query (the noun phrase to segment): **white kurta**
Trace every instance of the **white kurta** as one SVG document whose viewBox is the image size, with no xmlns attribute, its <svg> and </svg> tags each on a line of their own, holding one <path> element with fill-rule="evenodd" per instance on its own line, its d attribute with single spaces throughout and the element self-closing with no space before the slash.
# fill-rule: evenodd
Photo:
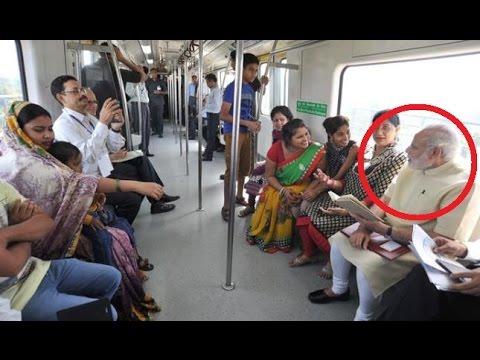
<svg viewBox="0 0 480 360">
<path fill-rule="evenodd" d="M 405 167 L 399 172 L 397 181 L 388 188 L 385 194 L 391 199 L 390 207 L 403 212 L 418 214 L 430 213 L 445 207 L 457 198 L 464 188 L 468 178 L 469 173 L 451 161 L 441 166 L 430 170 L 414 170 L 409 167 Z M 390 261 L 371 251 L 354 248 L 345 235 L 338 233 L 328 239 L 332 244 L 334 240 L 345 258 L 363 272 L 375 297 L 405 277 L 418 262 L 413 253 L 408 253 Z M 433 231 L 444 236 L 465 242 L 476 239 L 477 234 L 472 233 L 479 218 L 479 209 L 480 199 L 478 186 L 474 186 L 464 201 L 458 206 L 447 214 L 435 219 L 426 221 L 407 221 L 387 214 L 386 219 L 394 228 L 410 226 L 415 223 L 420 225 L 425 231 Z"/>
</svg>

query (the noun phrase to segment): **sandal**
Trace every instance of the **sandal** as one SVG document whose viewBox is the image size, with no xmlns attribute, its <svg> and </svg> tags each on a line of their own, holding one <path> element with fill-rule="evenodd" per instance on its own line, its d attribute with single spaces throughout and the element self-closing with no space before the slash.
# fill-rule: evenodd
<svg viewBox="0 0 480 360">
<path fill-rule="evenodd" d="M 154 265 L 149 263 L 149 261 L 147 258 L 143 258 L 140 256 L 138 256 L 138 268 L 143 271 L 150 271 L 154 269 Z"/>
<path fill-rule="evenodd" d="M 239 212 L 238 217 L 245 217 L 255 212 L 255 208 L 251 206 L 247 206 Z"/>
<path fill-rule="evenodd" d="M 146 295 L 141 303 L 142 308 L 148 311 L 149 312 L 159 312 L 161 311 L 161 307 L 155 301 L 151 296 Z"/>
<path fill-rule="evenodd" d="M 223 220 L 228 222 L 229 220 L 229 210 L 225 208 L 222 208 L 221 213 L 221 217 L 222 215 Z"/>
<path fill-rule="evenodd" d="M 318 261 L 318 258 L 319 257 L 315 256 L 312 258 L 307 257 L 303 252 L 296 257 L 288 262 L 290 267 L 295 267 L 302 266 L 309 263 L 314 263 Z"/>
<path fill-rule="evenodd" d="M 247 206 L 249 205 L 247 201 L 242 197 L 236 197 L 235 199 L 235 203 L 240 205 Z"/>
<path fill-rule="evenodd" d="M 321 271 L 316 274 L 318 276 L 323 279 L 332 279 L 333 275 L 333 272 L 330 261 L 329 261 L 322 267 Z"/>
</svg>

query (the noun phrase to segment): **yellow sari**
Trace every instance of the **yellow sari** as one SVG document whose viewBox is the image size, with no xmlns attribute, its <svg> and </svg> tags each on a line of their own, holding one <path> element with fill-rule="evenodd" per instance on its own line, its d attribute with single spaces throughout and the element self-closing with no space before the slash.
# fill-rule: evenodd
<svg viewBox="0 0 480 360">
<path fill-rule="evenodd" d="M 263 189 L 255 212 L 252 217 L 249 229 L 247 233 L 247 242 L 252 245 L 258 244 L 261 250 L 270 253 L 274 253 L 278 251 L 289 252 L 291 251 L 293 229 L 294 225 L 294 218 L 285 198 L 281 197 L 279 191 L 268 185 L 267 184 Z M 293 193 L 299 193 L 304 191 L 310 182 L 310 177 L 317 167 L 325 152 L 323 145 L 317 143 L 313 143 L 301 153 L 295 155 L 279 163 L 275 174 L 280 183 L 285 188 L 289 190 Z"/>
</svg>

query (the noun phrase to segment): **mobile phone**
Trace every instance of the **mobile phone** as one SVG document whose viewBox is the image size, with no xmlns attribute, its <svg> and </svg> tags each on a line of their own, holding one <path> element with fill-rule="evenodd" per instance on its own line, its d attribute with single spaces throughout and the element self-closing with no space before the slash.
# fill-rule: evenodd
<svg viewBox="0 0 480 360">
<path fill-rule="evenodd" d="M 438 264 L 450 274 L 453 274 L 463 272 L 469 272 L 472 270 L 470 270 L 461 264 L 455 261 L 447 259 L 437 258 L 436 261 Z M 458 279 L 460 282 L 464 282 L 465 280 L 464 278 L 460 278 Z"/>
</svg>

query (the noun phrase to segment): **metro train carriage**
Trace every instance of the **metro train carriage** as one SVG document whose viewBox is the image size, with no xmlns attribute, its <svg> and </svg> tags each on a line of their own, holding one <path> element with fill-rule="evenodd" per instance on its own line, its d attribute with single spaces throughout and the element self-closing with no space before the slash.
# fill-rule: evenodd
<svg viewBox="0 0 480 360">
<path fill-rule="evenodd" d="M 480 273 L 473 269 L 479 260 L 480 229 L 476 175 L 480 137 L 480 111 L 476 103 L 480 90 L 480 40 L 0 40 L 0 181 L 3 200 L 2 228 L 12 227 L 14 235 L 1 245 L 0 256 L 8 266 L 0 267 L 0 297 L 8 302 L 0 317 L 6 320 L 58 320 L 57 313 L 73 314 L 71 320 L 91 318 L 128 321 L 203 320 L 298 320 L 309 321 L 478 319 Z M 454 282 L 444 268 L 428 262 L 444 254 L 470 268 L 462 283 Z M 57 288 L 46 288 L 41 279 L 66 266 L 76 270 L 75 275 L 57 279 Z M 60 282 L 80 287 L 78 299 L 72 302 Z M 454 297 L 462 300 L 461 312 L 455 302 L 438 312 L 436 303 Z M 414 239 L 423 236 L 435 245 L 418 250 Z M 15 224 L 35 235 L 29 242 Z M 59 294 L 58 301 L 44 301 L 53 290 Z M 84 304 L 101 297 L 111 300 L 96 302 L 89 308 Z M 94 274 L 105 273 L 105 279 L 96 282 Z M 91 316 L 74 314 L 77 306 Z M 31 256 L 14 250 L 22 246 Z M 430 289 L 427 297 L 419 289 Z"/>
</svg>

